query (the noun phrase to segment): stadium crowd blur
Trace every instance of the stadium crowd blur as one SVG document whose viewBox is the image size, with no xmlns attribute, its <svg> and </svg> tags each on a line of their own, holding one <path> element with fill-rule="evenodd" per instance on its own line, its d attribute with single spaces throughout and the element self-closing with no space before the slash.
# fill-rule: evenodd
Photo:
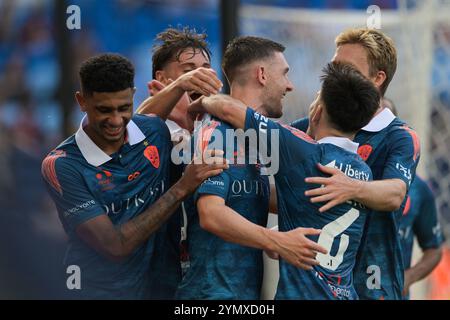
<svg viewBox="0 0 450 320">
<path fill-rule="evenodd" d="M 58 93 L 61 80 L 58 58 L 58 43 L 55 39 L 54 0 L 0 0 L 0 225 L 0 298 L 39 299 L 65 298 L 65 270 L 61 270 L 65 247 L 65 235 L 53 204 L 47 195 L 40 173 L 40 165 L 43 157 L 69 133 L 77 130 L 81 116 L 74 98 L 70 116 L 70 128 L 62 128 L 62 112 Z M 70 48 L 72 56 L 70 79 L 74 93 L 78 88 L 77 70 L 81 61 L 98 52 L 118 52 L 130 58 L 136 68 L 136 85 L 135 106 L 148 95 L 146 84 L 151 78 L 151 52 L 152 40 L 156 34 L 169 26 L 186 25 L 208 33 L 208 39 L 213 55 L 213 68 L 220 70 L 220 39 L 219 0 L 158 0 L 126 0 L 100 1 L 81 0 L 68 3 L 80 6 L 82 29 L 70 31 Z M 319 8 L 345 8 L 364 9 L 374 1 L 290 0 L 248 0 L 241 3 Z M 449 48 L 436 48 L 436 57 L 440 64 L 438 68 L 447 67 L 450 80 Z M 450 93 L 447 87 L 436 96 L 450 108 Z M 394 8 L 396 0 L 377 1 L 382 8 Z M 440 212 L 450 222 L 449 203 Z M 449 170 L 449 159 L 442 159 L 443 170 Z M 438 184 L 431 184 L 436 189 Z"/>
</svg>

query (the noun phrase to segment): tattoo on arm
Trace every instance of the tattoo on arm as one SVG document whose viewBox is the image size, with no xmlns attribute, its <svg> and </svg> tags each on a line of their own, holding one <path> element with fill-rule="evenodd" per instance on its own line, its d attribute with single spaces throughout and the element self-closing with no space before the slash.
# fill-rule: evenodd
<svg viewBox="0 0 450 320">
<path fill-rule="evenodd" d="M 168 219 L 180 204 L 183 199 L 184 198 L 180 196 L 171 188 L 152 205 L 141 214 L 130 221 L 118 227 L 118 231 L 121 242 L 125 249 L 129 249 L 132 250 L 145 241 Z"/>
</svg>

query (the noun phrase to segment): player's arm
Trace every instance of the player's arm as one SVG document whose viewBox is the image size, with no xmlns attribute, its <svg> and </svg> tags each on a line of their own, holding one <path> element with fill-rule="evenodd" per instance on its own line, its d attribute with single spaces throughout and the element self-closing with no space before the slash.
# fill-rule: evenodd
<svg viewBox="0 0 450 320">
<path fill-rule="evenodd" d="M 245 128 L 246 112 L 247 106 L 240 101 L 231 97 L 227 95 L 218 94 L 208 97 L 206 97 L 191 104 L 190 108 L 190 112 L 205 112 L 209 113 L 226 122 L 232 125 L 233 127 L 243 129 Z"/>
<path fill-rule="evenodd" d="M 319 165 L 321 171 L 332 176 L 327 178 L 314 177 L 304 180 L 309 183 L 324 185 L 324 187 L 306 191 L 305 195 L 311 196 L 311 202 L 327 202 L 320 210 L 322 212 L 351 199 L 358 201 L 370 208 L 378 211 L 391 212 L 399 209 L 405 197 L 410 184 L 414 176 L 419 157 L 420 144 L 414 131 L 408 128 L 399 128 L 388 137 L 392 141 L 387 159 L 385 163 L 381 179 L 367 182 L 349 178 L 339 170 L 335 168 L 330 168 Z"/>
<path fill-rule="evenodd" d="M 372 181 L 363 181 L 346 176 L 342 171 L 336 168 L 331 168 L 318 164 L 319 169 L 323 172 L 332 176 L 326 178 L 320 177 L 312 177 L 304 179 L 306 183 L 316 184 L 324 186 L 315 189 L 307 190 L 304 195 L 311 197 L 311 203 L 326 202 L 318 211 L 322 212 L 326 211 L 339 204 L 352 200 L 359 202 L 372 209 L 382 211 L 391 211 L 399 209 L 406 194 L 406 185 L 404 181 L 399 179 L 391 179 Z"/>
<path fill-rule="evenodd" d="M 218 93 L 222 87 L 222 82 L 218 79 L 216 74 L 213 69 L 202 67 L 185 73 L 165 87 L 159 82 L 153 79 L 150 83 L 150 89 L 152 96 L 143 101 L 138 108 L 136 113 L 146 114 L 153 113 L 166 120 L 178 102 L 186 105 L 186 109 L 189 103 L 189 99 L 186 92 L 194 91 L 205 96 Z"/>
<path fill-rule="evenodd" d="M 363 181 L 346 176 L 343 172 L 336 168 L 325 167 L 318 163 L 319 169 L 323 172 L 332 176 L 329 177 L 313 177 L 304 179 L 306 183 L 318 184 L 324 186 L 315 189 L 307 190 L 304 195 L 311 197 L 311 202 L 315 203 L 322 202 L 327 203 L 319 209 L 321 213 L 337 205 L 345 202 L 349 200 L 354 200 L 359 202 L 374 210 L 385 211 L 392 211 L 399 208 L 406 194 L 406 186 L 405 182 L 399 179 L 391 179 L 372 181 Z"/>
<path fill-rule="evenodd" d="M 425 249 L 422 256 L 418 262 L 413 266 L 405 270 L 404 278 L 404 286 L 403 295 L 407 295 L 411 285 L 423 279 L 429 275 L 439 263 L 441 259 L 442 255 L 442 249 L 440 246 L 437 248 L 433 248 Z"/>
<path fill-rule="evenodd" d="M 413 231 L 422 250 L 423 254 L 419 261 L 411 267 L 405 270 L 404 295 L 407 294 L 411 285 L 429 275 L 436 267 L 440 261 L 442 256 L 442 249 L 441 247 L 444 240 L 438 219 L 438 216 L 435 199 L 432 191 L 424 182 L 420 191 L 421 202 L 419 214 L 416 218 L 413 225 Z M 421 182 L 420 180 L 416 182 Z"/>
<path fill-rule="evenodd" d="M 89 220 L 79 225 L 76 229 L 78 236 L 94 249 L 108 258 L 114 261 L 120 261 L 126 258 L 144 242 L 165 222 L 185 198 L 190 194 L 207 178 L 218 174 L 228 167 L 223 158 L 219 157 L 207 160 L 215 163 L 210 165 L 204 164 L 192 164 L 188 165 L 182 178 L 176 183 L 153 204 L 149 208 L 133 219 L 119 226 L 114 226 L 108 216 L 102 215 Z"/>
<path fill-rule="evenodd" d="M 215 195 L 202 195 L 198 200 L 197 205 L 201 227 L 227 241 L 272 252 L 276 252 L 284 259 L 288 262 L 300 268 L 308 270 L 312 269 L 312 266 L 319 264 L 315 257 L 317 252 L 327 253 L 326 251 L 314 242 L 306 237 L 306 235 L 316 235 L 320 233 L 320 230 L 309 228 L 300 228 L 287 232 L 280 232 L 262 227 L 249 221 L 227 206 L 224 199 Z"/>
</svg>

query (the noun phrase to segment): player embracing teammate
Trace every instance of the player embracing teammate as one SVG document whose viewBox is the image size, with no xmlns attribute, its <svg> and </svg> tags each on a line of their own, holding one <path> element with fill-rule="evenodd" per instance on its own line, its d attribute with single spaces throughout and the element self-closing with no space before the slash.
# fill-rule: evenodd
<svg viewBox="0 0 450 320">
<path fill-rule="evenodd" d="M 202 41 L 178 47 L 169 37 L 183 35 L 175 29 L 164 35 L 172 49 L 154 59 L 153 81 L 148 85 L 153 96 L 139 107 L 139 113 L 155 113 L 163 119 L 168 118 L 173 140 L 195 136 L 194 116 L 208 112 L 217 118 L 204 115 L 200 127 L 211 127 L 207 138 L 200 136 L 200 144 L 189 143 L 201 158 L 215 155 L 216 164 L 187 165 L 183 177 L 170 178 L 172 145 L 168 127 L 155 116 L 132 115 L 133 78 L 134 72 L 129 62 L 121 57 L 104 55 L 87 61 L 80 71 L 82 91 L 76 94 L 78 102 L 87 115 L 76 134 L 50 153 L 43 163 L 43 174 L 70 239 L 67 263 L 80 264 L 85 271 L 84 298 L 158 298 L 152 290 L 164 288 L 164 281 L 171 284 L 164 299 L 176 297 L 187 299 L 258 299 L 261 285 L 261 248 L 280 260 L 280 277 L 276 299 L 401 299 L 403 288 L 403 261 L 398 231 L 409 188 L 413 180 L 420 155 L 420 146 L 416 133 L 379 103 L 396 71 L 397 57 L 393 41 L 378 30 L 352 29 L 337 35 L 334 60 L 324 68 L 321 90 L 310 108 L 310 115 L 287 126 L 269 120 L 266 116 L 281 117 L 281 98 L 294 88 L 287 78 L 288 66 L 282 54 L 284 47 L 267 39 L 252 37 L 239 37 L 228 50 L 226 73 L 235 98 L 217 94 L 222 86 L 210 64 L 210 53 Z M 225 148 L 209 148 L 213 134 L 234 128 L 255 130 L 257 138 L 258 154 L 256 163 L 231 168 L 216 157 L 226 153 Z M 180 228 L 184 224 L 180 205 L 185 199 L 188 208 L 191 262 L 184 279 L 179 274 L 170 279 L 167 270 L 181 273 L 178 267 L 165 268 L 164 263 L 176 264 L 177 250 L 168 257 L 167 241 L 177 245 Z M 270 187 L 260 171 L 264 165 L 262 148 L 279 152 L 279 169 L 274 173 L 278 202 L 270 202 L 279 216 L 279 231 L 264 229 L 269 206 Z M 244 186 L 254 186 L 254 196 L 245 194 Z M 274 46 L 265 56 L 258 45 Z M 247 62 L 239 48 L 246 45 L 249 58 Z M 248 146 L 232 150 L 235 157 L 240 151 L 249 152 Z M 173 223 L 165 223 L 174 212 Z M 270 143 L 273 134 L 277 136 L 276 143 Z M 245 264 L 245 270 L 238 267 L 240 262 Z M 282 67 L 277 75 L 277 62 Z M 294 240 L 305 237 L 295 245 Z"/>
</svg>

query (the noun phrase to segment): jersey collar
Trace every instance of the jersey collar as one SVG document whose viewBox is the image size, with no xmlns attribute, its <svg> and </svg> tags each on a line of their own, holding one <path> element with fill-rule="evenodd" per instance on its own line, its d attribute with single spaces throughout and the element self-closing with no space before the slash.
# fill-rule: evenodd
<svg viewBox="0 0 450 320">
<path fill-rule="evenodd" d="M 348 151 L 353 153 L 357 153 L 358 148 L 359 144 L 354 142 L 347 138 L 339 137 L 325 137 L 317 141 L 319 144 L 326 143 L 332 144 L 342 148 Z"/>
<path fill-rule="evenodd" d="M 145 139 L 145 135 L 143 133 L 136 124 L 131 119 L 127 125 L 128 142 L 131 146 L 141 142 Z"/>
<path fill-rule="evenodd" d="M 113 159 L 98 147 L 86 133 L 83 128 L 87 121 L 86 115 L 82 120 L 79 128 L 75 135 L 75 140 L 77 145 L 86 161 L 93 166 L 97 167 Z M 128 142 L 130 145 L 134 145 L 144 140 L 145 136 L 136 124 L 131 120 L 130 120 L 127 126 L 127 130 Z"/>
<path fill-rule="evenodd" d="M 396 117 L 395 116 L 391 111 L 390 109 L 386 108 L 383 109 L 383 110 L 374 117 L 372 119 L 366 126 L 361 129 L 362 130 L 372 132 L 378 132 L 382 130 L 388 126 Z"/>
</svg>

